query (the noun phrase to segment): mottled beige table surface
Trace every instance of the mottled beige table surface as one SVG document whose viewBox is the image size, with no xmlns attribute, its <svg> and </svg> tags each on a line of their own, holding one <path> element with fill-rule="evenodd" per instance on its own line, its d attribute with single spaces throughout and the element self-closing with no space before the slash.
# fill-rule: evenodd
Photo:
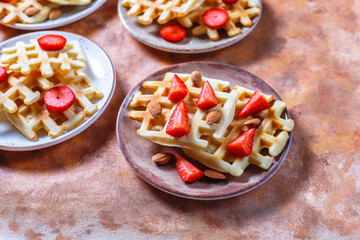
<svg viewBox="0 0 360 240">
<path fill-rule="evenodd" d="M 114 97 L 108 108 L 98 121 L 81 134 L 66 142 L 50 148 L 31 152 L 0 152 L 0 239 L 207 239 L 360 239 L 360 4 L 359 0 L 291 0 L 285 1 L 265 0 L 263 16 L 257 28 L 246 38 L 233 46 L 212 53 L 192 55 L 172 54 L 154 50 L 136 41 L 122 26 L 116 12 L 117 1 L 111 0 L 89 17 L 60 29 L 82 35 L 101 45 L 110 56 L 116 67 L 117 85 Z M 231 64 L 249 71 L 263 79 L 276 90 L 287 104 L 291 114 L 296 123 L 290 153 L 281 168 L 269 181 L 247 194 L 226 200 L 203 202 L 178 198 L 155 189 L 138 177 L 125 161 L 118 147 L 115 130 L 117 112 L 127 92 L 143 78 L 154 71 L 170 65 L 194 60 L 208 60 Z M 0 42 L 26 32 L 0 27 Z"/>
</svg>

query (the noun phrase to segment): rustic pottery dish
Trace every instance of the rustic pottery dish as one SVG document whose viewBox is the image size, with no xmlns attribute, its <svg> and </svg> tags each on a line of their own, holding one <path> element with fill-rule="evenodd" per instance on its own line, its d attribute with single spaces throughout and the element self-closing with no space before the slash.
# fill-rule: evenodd
<svg viewBox="0 0 360 240">
<path fill-rule="evenodd" d="M 23 30 L 40 30 L 51 29 L 66 25 L 74 22 L 86 17 L 95 11 L 103 5 L 107 0 L 94 0 L 90 4 L 82 6 L 61 6 L 62 13 L 60 17 L 54 20 L 46 20 L 40 23 L 32 24 L 15 23 L 10 25 L 4 25 L 4 26 L 16 29 Z"/>
<path fill-rule="evenodd" d="M 0 49 L 7 47 L 14 46 L 17 41 L 22 41 L 27 42 L 31 39 L 36 39 L 47 34 L 56 34 L 61 35 L 68 39 L 75 40 L 79 42 L 84 54 L 86 58 L 86 67 L 84 71 L 101 91 L 103 92 L 103 97 L 96 102 L 98 106 L 98 111 L 84 120 L 78 127 L 69 131 L 65 131 L 61 136 L 53 139 L 44 132 L 38 132 L 38 138 L 34 141 L 30 141 L 17 130 L 7 119 L 4 112 L 0 112 L 0 150 L 21 151 L 34 150 L 48 147 L 65 141 L 79 134 L 87 128 L 98 119 L 107 107 L 113 95 L 116 82 L 116 77 L 115 70 L 110 59 L 104 51 L 97 45 L 93 42 L 81 36 L 72 33 L 57 31 L 44 31 L 42 32 L 35 32 L 22 35 L 19 36 L 0 43 Z"/>
<path fill-rule="evenodd" d="M 206 35 L 196 36 L 191 34 L 191 29 L 187 29 L 187 34 L 185 38 L 179 42 L 173 43 L 167 41 L 161 37 L 160 32 L 161 28 L 172 23 L 177 23 L 176 20 L 171 21 L 167 24 L 161 25 L 155 22 L 149 25 L 143 25 L 139 23 L 136 16 L 132 17 L 127 15 L 127 9 L 123 7 L 120 0 L 118 4 L 118 13 L 122 23 L 129 32 L 139 41 L 151 47 L 168 52 L 192 54 L 193 53 L 200 53 L 213 51 L 227 47 L 239 41 L 248 35 L 257 25 L 261 17 L 263 8 L 261 0 L 256 0 L 257 4 L 260 9 L 260 14 L 252 19 L 253 23 L 251 27 L 242 27 L 242 33 L 234 37 L 229 37 L 224 33 L 220 34 L 220 39 L 216 41 L 212 41 Z"/>
<path fill-rule="evenodd" d="M 181 149 L 164 147 L 154 143 L 137 135 L 136 131 L 140 126 L 140 122 L 129 119 L 127 115 L 131 108 L 129 104 L 133 96 L 141 88 L 144 81 L 148 81 L 161 80 L 166 72 L 186 73 L 190 73 L 195 70 L 200 71 L 204 77 L 208 77 L 225 80 L 229 81 L 232 88 L 236 85 L 251 89 L 260 91 L 266 94 L 272 94 L 275 99 L 280 99 L 279 95 L 265 82 L 254 75 L 244 70 L 228 65 L 211 62 L 189 62 L 168 67 L 152 74 L 148 76 L 136 85 L 129 93 L 123 102 L 118 114 L 117 125 L 117 135 L 120 148 L 126 160 L 138 175 L 150 184 L 161 190 L 174 195 L 186 198 L 204 200 L 224 199 L 243 194 L 259 186 L 271 177 L 279 168 L 283 162 L 289 149 L 291 140 L 291 131 L 289 134 L 289 139 L 283 151 L 276 159 L 270 169 L 264 170 L 254 166 L 249 166 L 243 175 L 239 177 L 228 176 L 227 180 L 216 182 L 203 178 L 196 182 L 191 184 L 186 184 L 181 180 L 173 163 L 170 163 L 163 166 L 157 166 L 151 159 L 153 155 L 159 152 L 176 151 L 202 170 L 208 169 L 195 161 L 185 156 Z M 284 118 L 289 119 L 290 117 L 286 108 L 284 114 Z"/>
</svg>

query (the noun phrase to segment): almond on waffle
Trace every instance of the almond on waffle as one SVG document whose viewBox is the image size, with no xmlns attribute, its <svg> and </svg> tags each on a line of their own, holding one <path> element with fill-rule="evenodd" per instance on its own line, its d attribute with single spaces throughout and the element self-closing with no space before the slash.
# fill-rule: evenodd
<svg viewBox="0 0 360 240">
<path fill-rule="evenodd" d="M 16 72 L 20 72 L 25 75 L 29 74 L 32 71 L 40 71 L 44 77 L 51 77 L 57 69 L 63 72 L 69 72 L 73 70 L 81 69 L 85 67 L 85 57 L 78 42 L 74 41 L 67 42 L 64 48 L 58 51 L 43 51 L 35 39 L 31 39 L 29 44 L 21 41 L 17 42 L 14 47 L 4 48 L 2 49 L 1 64 L 9 66 L 9 70 Z"/>
<path fill-rule="evenodd" d="M 200 0 L 122 0 L 122 5 L 129 8 L 128 13 L 129 16 L 135 16 L 139 15 L 138 20 L 141 24 L 147 25 L 152 23 L 154 19 L 158 18 L 157 21 L 159 24 L 163 24 L 173 19 L 184 16 L 194 9 L 199 1 Z"/>
<path fill-rule="evenodd" d="M 264 169 L 268 169 L 272 164 L 274 157 L 280 154 L 285 146 L 289 137 L 288 132 L 292 130 L 294 126 L 293 120 L 281 118 L 281 116 L 285 108 L 285 103 L 277 99 L 270 108 L 255 115 L 262 120 L 261 125 L 256 129 L 251 156 L 239 157 L 229 152 L 227 145 L 240 135 L 240 133 L 245 132 L 248 128 L 243 124 L 248 120 L 252 118 L 251 116 L 241 119 L 235 119 L 228 127 L 226 132 L 222 138 L 216 138 L 210 135 L 205 138 L 209 143 L 206 149 L 202 150 L 196 149 L 191 149 L 183 148 L 184 153 L 192 158 L 213 169 L 236 176 L 242 175 L 246 167 L 251 164 L 254 164 Z M 237 112 L 242 108 L 252 94 L 247 89 L 239 87 L 234 88 L 240 92 L 240 99 L 244 99 L 237 106 Z M 269 103 L 273 97 L 269 98 L 267 95 L 263 95 Z M 268 154 L 264 153 L 265 148 L 268 150 Z"/>
<path fill-rule="evenodd" d="M 54 138 L 60 136 L 64 130 L 69 130 L 73 129 L 83 122 L 87 114 L 90 115 L 97 111 L 97 105 L 92 103 L 92 100 L 101 98 L 103 95 L 95 86 L 91 80 L 82 72 L 74 71 L 65 75 L 58 73 L 48 79 L 51 82 L 56 86 L 66 86 L 72 89 L 76 97 L 75 103 L 69 108 L 63 112 L 58 113 L 50 112 L 46 109 L 42 96 L 41 95 L 40 100 L 30 105 L 25 104 L 24 101 L 17 101 L 18 106 L 18 110 L 13 113 L 5 112 L 6 115 L 10 122 L 26 137 L 30 140 L 35 140 L 37 137 L 37 131 L 43 129 L 47 131 L 49 136 Z"/>
<path fill-rule="evenodd" d="M 14 0 L 9 3 L 0 2 L 0 18 L 2 17 L 0 23 L 6 25 L 12 24 L 13 23 L 18 22 L 26 24 L 32 24 L 41 22 L 48 18 L 50 11 L 55 8 L 59 8 L 59 5 L 50 2 L 46 0 Z M 37 8 L 41 11 L 33 16 L 29 16 L 24 12 L 31 7 Z"/>
<path fill-rule="evenodd" d="M 229 5 L 224 4 L 221 0 L 208 0 L 203 3 L 199 8 L 197 8 L 185 16 L 178 18 L 179 23 L 185 27 L 188 28 L 192 27 L 196 22 L 199 26 L 194 27 L 192 31 L 193 35 L 198 35 L 207 34 L 211 40 L 218 40 L 219 38 L 218 28 L 212 28 L 207 26 L 204 22 L 203 18 L 203 14 L 207 11 L 211 9 L 222 9 L 226 10 L 229 16 L 229 19 L 222 28 L 226 31 L 228 36 L 231 37 L 236 36 L 242 32 L 241 26 L 250 27 L 252 23 L 251 19 L 259 14 L 260 10 L 253 1 L 249 0 L 240 0 L 233 4 Z"/>
<path fill-rule="evenodd" d="M 51 2 L 61 5 L 86 5 L 92 2 L 90 1 L 92 0 L 49 0 L 47 1 Z"/>
<path fill-rule="evenodd" d="M 142 122 L 140 129 L 137 130 L 138 135 L 161 145 L 200 149 L 204 149 L 209 143 L 201 137 L 205 135 L 213 135 L 219 137 L 223 135 L 234 116 L 237 100 L 239 96 L 239 92 L 234 90 L 229 93 L 223 91 L 229 87 L 229 82 L 210 78 L 202 77 L 202 81 L 199 87 L 195 87 L 190 78 L 191 74 L 177 74 L 180 79 L 184 82 L 188 90 L 187 96 L 183 99 L 187 107 L 189 114 L 191 129 L 189 135 L 179 138 L 174 138 L 166 133 L 166 128 L 169 119 L 177 104 L 168 99 L 168 95 L 172 80 L 175 73 L 167 73 L 162 81 L 146 81 L 143 85 L 144 89 L 143 92 L 140 91 L 135 94 L 130 104 L 134 109 L 127 114 L 129 118 Z M 205 81 L 209 82 L 213 89 L 216 97 L 218 101 L 218 105 L 211 109 L 205 110 L 196 107 L 196 102 L 200 94 L 201 88 Z M 222 117 L 219 123 L 208 125 L 205 120 L 207 113 L 214 110 L 222 111 Z M 154 118 L 149 111 L 147 106 L 150 101 L 158 102 L 162 107 L 162 114 L 160 118 Z"/>
</svg>

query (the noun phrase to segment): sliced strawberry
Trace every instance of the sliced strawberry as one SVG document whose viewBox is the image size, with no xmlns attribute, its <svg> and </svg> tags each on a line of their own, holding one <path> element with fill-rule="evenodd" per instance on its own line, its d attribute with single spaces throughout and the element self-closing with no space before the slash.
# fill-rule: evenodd
<svg viewBox="0 0 360 240">
<path fill-rule="evenodd" d="M 228 144 L 227 148 L 234 154 L 241 157 L 249 156 L 251 154 L 252 150 L 254 137 L 256 129 L 257 128 L 251 128 L 242 134 L 232 142 Z"/>
<path fill-rule="evenodd" d="M 208 27 L 213 28 L 219 28 L 225 25 L 229 18 L 228 12 L 223 9 L 209 9 L 211 10 L 207 10 L 203 15 L 203 18 L 204 22 Z"/>
<path fill-rule="evenodd" d="M 270 107 L 270 105 L 262 95 L 256 91 L 254 93 L 242 109 L 239 115 L 239 117 L 246 117 L 250 115 L 258 113 Z"/>
<path fill-rule="evenodd" d="M 201 91 L 198 99 L 196 103 L 196 106 L 202 109 L 208 109 L 216 106 L 217 104 L 217 100 L 214 92 L 212 87 L 211 86 L 207 80 L 201 90 Z"/>
<path fill-rule="evenodd" d="M 194 182 L 198 180 L 203 176 L 203 172 L 185 159 L 182 156 L 175 152 L 173 152 L 176 166 L 179 174 L 182 180 L 189 183 Z"/>
<path fill-rule="evenodd" d="M 0 0 L 0 2 L 4 2 L 8 3 L 14 0 Z"/>
<path fill-rule="evenodd" d="M 68 87 L 64 86 L 59 86 L 51 89 L 45 93 L 44 98 L 45 105 L 49 112 L 62 112 L 69 108 L 74 102 L 75 100 L 75 95 L 73 91 Z"/>
<path fill-rule="evenodd" d="M 184 82 L 175 74 L 172 80 L 172 83 L 169 90 L 169 94 L 168 99 L 175 102 L 179 101 L 183 99 L 184 99 L 188 92 L 188 90 Z"/>
<path fill-rule="evenodd" d="M 8 76 L 7 72 L 5 68 L 0 66 L 0 83 L 1 83 L 7 80 Z"/>
<path fill-rule="evenodd" d="M 190 132 L 190 128 L 189 121 L 188 112 L 184 101 L 181 101 L 176 107 L 169 120 L 169 122 L 166 129 L 166 133 L 176 138 L 182 137 Z"/>
<path fill-rule="evenodd" d="M 185 38 L 186 34 L 186 29 L 183 27 L 177 24 L 171 24 L 173 25 L 169 25 L 162 28 L 160 32 L 161 36 L 166 40 L 172 42 L 176 42 L 180 41 Z"/>
<path fill-rule="evenodd" d="M 224 4 L 230 5 L 235 3 L 239 0 L 222 0 Z"/>
<path fill-rule="evenodd" d="M 58 51 L 62 49 L 63 49 L 66 44 L 67 40 L 63 37 L 59 35 L 46 35 L 44 36 L 39 38 L 38 41 L 39 46 L 45 51 Z"/>
</svg>

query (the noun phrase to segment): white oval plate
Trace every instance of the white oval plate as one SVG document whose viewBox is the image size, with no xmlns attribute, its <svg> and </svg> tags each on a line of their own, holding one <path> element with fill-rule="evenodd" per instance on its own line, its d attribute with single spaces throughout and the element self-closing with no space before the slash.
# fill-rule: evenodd
<svg viewBox="0 0 360 240">
<path fill-rule="evenodd" d="M 82 48 L 86 58 L 86 67 L 84 71 L 96 85 L 104 94 L 103 98 L 97 101 L 98 111 L 94 114 L 92 116 L 86 117 L 82 124 L 72 130 L 68 131 L 64 130 L 63 134 L 56 138 L 52 138 L 46 134 L 42 134 L 40 130 L 38 137 L 35 141 L 30 141 L 17 130 L 7 119 L 4 112 L 0 112 L 0 150 L 21 151 L 25 151 L 46 148 L 65 141 L 79 134 L 87 128 L 98 119 L 107 107 L 113 95 L 115 89 L 116 79 L 115 70 L 111 61 L 106 53 L 95 43 L 81 36 L 71 33 L 59 31 L 44 31 L 42 32 L 35 32 L 22 35 L 0 43 L 0 49 L 7 47 L 14 46 L 17 41 L 29 42 L 30 39 L 36 39 L 47 34 L 56 34 L 61 35 L 70 40 L 77 40 Z"/>
<path fill-rule="evenodd" d="M 66 25 L 74 22 L 80 19 L 84 18 L 92 13 L 102 6 L 107 0 L 94 0 L 90 4 L 82 6 L 61 6 L 62 11 L 62 15 L 58 18 L 54 20 L 46 20 L 40 23 L 32 24 L 15 23 L 8 25 L 2 25 L 7 27 L 22 30 L 40 30 L 51 29 Z"/>
<path fill-rule="evenodd" d="M 139 41 L 151 47 L 168 52 L 189 54 L 209 52 L 224 48 L 236 43 L 248 35 L 257 25 L 261 17 L 263 9 L 262 0 L 255 0 L 260 9 L 260 14 L 252 19 L 253 23 L 252 27 L 242 27 L 242 33 L 234 37 L 229 37 L 223 33 L 220 34 L 220 39 L 216 41 L 211 40 L 206 34 L 200 36 L 196 36 L 191 33 L 191 28 L 187 29 L 187 35 L 182 41 L 174 43 L 167 41 L 161 37 L 160 32 L 161 28 L 172 23 L 178 23 L 175 19 L 166 24 L 160 25 L 155 21 L 149 25 L 144 25 L 139 23 L 136 16 L 127 16 L 127 9 L 121 5 L 121 0 L 118 1 L 118 13 L 122 23 L 129 32 Z"/>
</svg>

